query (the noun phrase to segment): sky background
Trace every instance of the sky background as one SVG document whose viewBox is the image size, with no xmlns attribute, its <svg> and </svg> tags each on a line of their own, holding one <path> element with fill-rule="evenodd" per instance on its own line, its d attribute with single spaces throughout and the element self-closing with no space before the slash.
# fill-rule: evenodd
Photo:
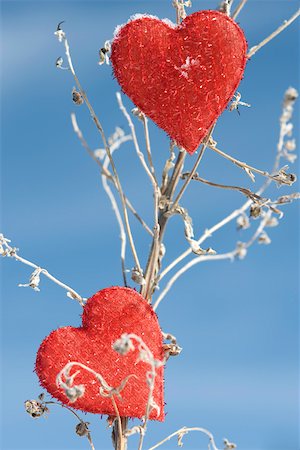
<svg viewBox="0 0 300 450">
<path fill-rule="evenodd" d="M 117 106 L 115 96 L 118 86 L 112 75 L 110 66 L 97 66 L 98 50 L 113 34 L 115 26 L 125 22 L 133 13 L 147 13 L 176 20 L 170 0 L 150 1 L 25 1 L 2 1 L 1 137 L 2 173 L 1 229 L 24 256 L 45 268 L 86 297 L 105 287 L 122 283 L 119 254 L 119 232 L 110 204 L 102 189 L 96 165 L 82 149 L 71 128 L 70 113 L 76 109 L 78 121 L 92 149 L 101 147 L 101 141 L 85 107 L 76 107 L 70 99 L 74 83 L 70 72 L 55 69 L 55 60 L 65 52 L 53 34 L 59 21 L 64 20 L 77 73 L 109 136 L 118 124 L 127 132 L 127 124 Z M 166 422 L 149 424 L 145 449 L 182 426 L 203 426 L 211 431 L 220 447 L 224 437 L 236 442 L 240 450 L 295 450 L 299 448 L 298 371 L 299 294 L 298 273 L 299 269 L 298 240 L 299 218 L 297 204 L 285 207 L 286 213 L 278 227 L 267 230 L 273 242 L 270 246 L 253 245 L 244 261 L 203 263 L 194 267 L 177 282 L 157 311 L 163 329 L 175 335 L 184 350 L 180 356 L 169 361 L 165 375 Z M 41 342 L 52 330 L 65 325 L 79 326 L 81 307 L 67 297 L 62 289 L 43 278 L 40 293 L 18 287 L 18 283 L 27 283 L 30 269 L 12 260 L 1 260 L 2 358 L 2 450 L 67 450 L 88 449 L 88 442 L 74 433 L 76 421 L 69 412 L 54 406 L 48 417 L 34 420 L 24 412 L 23 401 L 37 397 L 41 390 L 33 369 L 37 350 Z M 214 135 L 221 148 L 242 160 L 267 170 L 272 167 L 278 136 L 282 97 L 289 85 L 299 87 L 299 29 L 295 23 L 248 62 L 244 79 L 239 89 L 244 100 L 253 106 L 241 110 L 241 115 L 225 111 L 218 123 Z M 196 183 L 190 187 L 183 203 L 193 217 L 196 237 L 242 204 L 244 199 L 239 193 L 210 188 Z M 298 1 L 249 1 L 238 20 L 246 35 L 250 47 L 259 42 L 300 6 Z M 126 192 L 139 212 L 151 224 L 152 206 L 151 187 L 136 158 L 132 144 L 128 142 L 116 155 L 115 159 Z M 222 183 L 237 184 L 254 189 L 264 181 L 257 176 L 256 186 L 240 170 L 211 152 L 206 152 L 201 167 L 201 176 Z M 238 240 L 246 241 L 258 224 L 253 222 L 250 230 L 238 233 L 233 222 L 206 242 L 220 253 L 233 250 Z M 186 248 L 181 219 L 173 218 L 166 236 L 167 253 L 165 264 Z M 96 416 L 88 416 L 96 449 L 111 449 L 110 436 L 105 421 Z M 168 153 L 168 138 L 151 122 L 150 129 L 155 164 L 160 168 Z M 141 259 L 145 265 L 150 240 L 133 218 L 132 227 Z M 185 437 L 185 449 L 207 448 L 206 438 L 196 433 Z M 194 0 L 190 12 L 215 7 L 217 2 Z M 276 196 L 298 189 L 275 188 L 268 194 Z M 299 124 L 299 110 L 297 105 L 294 122 Z M 165 445 L 165 449 L 176 448 L 175 441 Z M 127 267 L 132 267 L 133 263 L 128 252 Z M 132 436 L 130 446 L 135 449 L 136 438 Z M 195 158 L 189 156 L 187 166 L 191 166 Z M 137 123 L 138 132 L 142 143 L 141 125 Z M 124 98 L 125 104 L 131 109 L 130 101 Z"/>
</svg>

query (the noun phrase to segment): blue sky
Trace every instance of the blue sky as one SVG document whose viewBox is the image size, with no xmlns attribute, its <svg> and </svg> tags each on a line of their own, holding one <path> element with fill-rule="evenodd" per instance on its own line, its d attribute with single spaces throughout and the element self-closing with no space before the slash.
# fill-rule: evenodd
<svg viewBox="0 0 300 450">
<path fill-rule="evenodd" d="M 84 152 L 72 131 L 70 113 L 76 109 L 78 121 L 92 148 L 101 147 L 101 142 L 85 107 L 75 107 L 70 100 L 74 83 L 70 73 L 55 69 L 55 61 L 64 51 L 53 35 L 58 21 L 64 20 L 77 72 L 109 136 L 117 124 L 127 131 L 127 125 L 116 104 L 115 93 L 119 88 L 111 73 L 111 66 L 97 66 L 98 50 L 113 34 L 114 28 L 139 11 L 175 20 L 170 1 L 25 1 L 1 1 L 2 37 L 1 106 L 2 230 L 20 250 L 20 254 L 39 264 L 87 297 L 102 288 L 122 283 L 120 267 L 118 229 L 109 203 L 102 190 L 96 166 Z M 240 450 L 295 450 L 298 446 L 298 412 L 299 262 L 298 247 L 299 211 L 295 204 L 286 207 L 280 226 L 268 231 L 273 243 L 269 247 L 254 245 L 245 260 L 232 263 L 222 261 L 197 265 L 179 281 L 161 304 L 158 314 L 163 329 L 175 335 L 184 350 L 180 357 L 170 360 L 166 371 L 166 423 L 150 423 L 146 444 L 146 448 L 183 425 L 205 427 L 212 431 L 219 444 L 224 436 L 237 443 Z M 43 338 L 59 326 L 80 325 L 80 307 L 65 296 L 64 291 L 46 279 L 42 280 L 40 293 L 17 287 L 18 283 L 26 283 L 31 271 L 13 260 L 1 260 L 2 352 L 2 450 L 70 450 L 87 448 L 87 442 L 74 434 L 74 417 L 54 406 L 48 418 L 35 421 L 24 413 L 23 400 L 37 397 L 41 390 L 33 370 L 36 352 Z M 249 62 L 239 90 L 252 107 L 243 109 L 240 115 L 225 111 L 218 123 L 214 136 L 220 147 L 244 161 L 268 170 L 272 167 L 277 143 L 283 93 L 290 85 L 299 87 L 299 29 L 296 23 L 261 51 Z M 241 194 L 194 184 L 185 198 L 184 204 L 192 215 L 197 236 L 243 203 Z M 250 1 L 238 19 L 251 46 L 259 42 L 300 6 L 298 1 Z M 115 157 L 126 192 L 142 215 L 151 223 L 151 187 L 139 167 L 132 145 L 128 142 Z M 234 166 L 208 151 L 201 165 L 202 177 L 222 183 L 242 185 L 254 189 L 249 179 Z M 220 253 L 234 249 L 237 240 L 246 240 L 257 225 L 256 221 L 248 231 L 238 233 L 233 222 L 206 242 Z M 187 247 L 180 218 L 174 218 L 166 236 L 167 262 Z M 150 124 L 154 160 L 160 168 L 168 153 L 168 138 L 154 124 Z M 110 434 L 104 421 L 95 416 L 88 416 L 97 449 L 110 449 Z M 142 261 L 146 260 L 150 241 L 133 219 L 132 227 Z M 206 439 L 197 434 L 186 437 L 185 448 L 206 448 Z M 191 12 L 215 7 L 216 1 L 194 1 Z M 274 196 L 297 190 L 274 187 L 269 194 Z M 297 105 L 293 124 L 299 123 L 299 109 Z M 133 263 L 128 252 L 127 266 L 132 268 Z M 174 448 L 174 442 L 166 444 L 164 448 Z M 130 108 L 131 102 L 124 97 L 125 104 Z M 257 187 L 263 181 L 257 177 Z M 132 438 L 132 449 L 137 440 Z"/>
</svg>

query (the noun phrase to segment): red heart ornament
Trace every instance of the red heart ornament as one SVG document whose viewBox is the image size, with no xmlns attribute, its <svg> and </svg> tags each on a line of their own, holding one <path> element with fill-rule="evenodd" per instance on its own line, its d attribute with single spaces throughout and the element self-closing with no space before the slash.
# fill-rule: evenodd
<svg viewBox="0 0 300 450">
<path fill-rule="evenodd" d="M 188 16 L 179 26 L 172 27 L 169 23 L 150 16 L 139 17 L 132 20 L 119 29 L 113 42 L 111 58 L 115 75 L 123 90 L 138 107 L 173 139 L 191 154 L 195 152 L 200 143 L 207 134 L 210 128 L 228 104 L 242 79 L 247 59 L 247 44 L 242 30 L 233 20 L 223 13 L 216 11 L 200 11 Z"/>
<path fill-rule="evenodd" d="M 88 300 L 84 308 L 81 327 L 75 328 L 69 326 L 55 330 L 43 341 L 37 353 L 36 366 L 36 372 L 40 380 L 41 385 L 54 397 L 66 405 L 88 412 L 115 416 L 116 412 L 111 399 L 100 394 L 101 384 L 93 374 L 79 365 L 74 365 L 69 372 L 72 376 L 79 370 L 73 381 L 72 386 L 84 386 L 84 394 L 74 402 L 70 402 L 63 388 L 57 385 L 57 375 L 69 362 L 77 362 L 100 374 L 108 385 L 115 388 L 121 385 L 122 381 L 131 374 L 120 394 L 122 398 L 114 397 L 120 416 L 142 418 L 145 414 L 149 393 L 149 387 L 146 378 L 151 368 L 147 362 L 139 361 L 139 344 L 133 340 L 135 349 L 129 351 L 124 355 L 120 354 L 111 347 L 124 333 L 129 334 L 133 333 L 142 339 L 148 347 L 156 360 L 162 361 L 164 356 L 162 333 L 156 315 L 150 306 L 141 295 L 132 289 L 121 287 L 111 287 L 100 291 Z M 162 421 L 164 416 L 163 377 L 163 365 L 156 370 L 153 398 L 159 409 L 152 409 L 149 418 Z"/>
</svg>

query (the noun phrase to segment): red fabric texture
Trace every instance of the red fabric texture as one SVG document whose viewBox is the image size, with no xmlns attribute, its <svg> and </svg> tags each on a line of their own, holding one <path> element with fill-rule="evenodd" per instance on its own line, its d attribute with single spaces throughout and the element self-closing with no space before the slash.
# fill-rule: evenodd
<svg viewBox="0 0 300 450">
<path fill-rule="evenodd" d="M 191 154 L 194 153 L 212 125 L 227 106 L 242 79 L 246 63 L 247 44 L 242 29 L 230 18 L 222 12 L 205 10 L 190 15 L 178 26 L 173 28 L 165 22 L 158 19 L 145 16 L 131 21 L 121 28 L 113 42 L 111 58 L 115 75 L 123 90 L 138 107 L 173 139 Z"/>
<path fill-rule="evenodd" d="M 76 361 L 84 364 L 102 375 L 108 384 L 113 387 L 117 387 L 129 374 L 133 374 L 137 377 L 131 377 L 121 392 L 122 400 L 114 396 L 119 412 L 121 416 L 141 418 L 145 413 L 149 390 L 146 380 L 146 374 L 150 369 L 150 365 L 144 362 L 137 362 L 139 354 L 138 349 L 138 344 L 134 341 L 135 350 L 123 355 L 118 354 L 111 346 L 124 333 L 133 333 L 141 337 L 152 352 L 156 359 L 160 360 L 164 358 L 162 333 L 156 315 L 150 306 L 141 295 L 132 289 L 121 287 L 112 287 L 101 290 L 88 300 L 84 308 L 81 327 L 75 328 L 69 326 L 55 330 L 43 341 L 37 353 L 36 366 L 36 372 L 40 380 L 41 385 L 54 397 L 63 403 L 86 412 L 111 415 L 116 415 L 111 399 L 102 397 L 99 392 L 100 385 L 93 375 L 81 368 L 75 367 L 71 370 L 71 375 L 80 369 L 80 373 L 75 377 L 73 385 L 85 385 L 85 394 L 74 402 L 70 403 L 63 389 L 56 386 L 56 377 L 68 362 Z M 163 367 L 160 367 L 157 371 L 153 398 L 160 409 L 159 417 L 154 409 L 149 418 L 164 421 Z"/>
</svg>

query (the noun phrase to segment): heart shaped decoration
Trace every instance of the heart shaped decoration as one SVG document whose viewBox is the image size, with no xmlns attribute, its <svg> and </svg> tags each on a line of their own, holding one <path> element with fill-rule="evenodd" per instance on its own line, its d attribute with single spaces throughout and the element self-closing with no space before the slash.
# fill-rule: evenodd
<svg viewBox="0 0 300 450">
<path fill-rule="evenodd" d="M 145 414 L 149 393 L 149 374 L 152 368 L 140 351 L 142 346 L 132 338 L 127 352 L 118 352 L 113 348 L 114 342 L 120 342 L 120 337 L 125 334 L 133 334 L 144 342 L 156 360 L 163 361 L 164 355 L 162 333 L 156 315 L 150 306 L 142 296 L 132 289 L 121 287 L 111 287 L 100 291 L 88 300 L 84 308 L 81 327 L 75 328 L 69 326 L 55 330 L 43 341 L 37 353 L 36 366 L 36 372 L 40 380 L 41 385 L 54 397 L 66 405 L 88 412 L 116 416 L 116 409 L 113 400 L 117 406 L 120 416 L 142 418 Z M 155 408 L 151 409 L 150 418 L 162 421 L 164 417 L 163 382 L 163 365 L 156 370 L 153 398 Z M 59 383 L 57 377 L 60 372 L 60 378 L 65 384 Z M 62 372 L 65 367 L 69 367 L 68 372 Z M 77 394 L 73 399 L 71 394 Z"/>
<path fill-rule="evenodd" d="M 202 11 L 189 15 L 178 27 L 150 16 L 138 17 L 119 28 L 113 41 L 111 58 L 115 75 L 123 90 L 140 109 L 182 147 L 191 154 L 195 152 L 201 142 L 233 96 L 243 76 L 247 58 L 247 44 L 242 30 L 233 20 L 223 13 L 216 11 Z"/>
</svg>

